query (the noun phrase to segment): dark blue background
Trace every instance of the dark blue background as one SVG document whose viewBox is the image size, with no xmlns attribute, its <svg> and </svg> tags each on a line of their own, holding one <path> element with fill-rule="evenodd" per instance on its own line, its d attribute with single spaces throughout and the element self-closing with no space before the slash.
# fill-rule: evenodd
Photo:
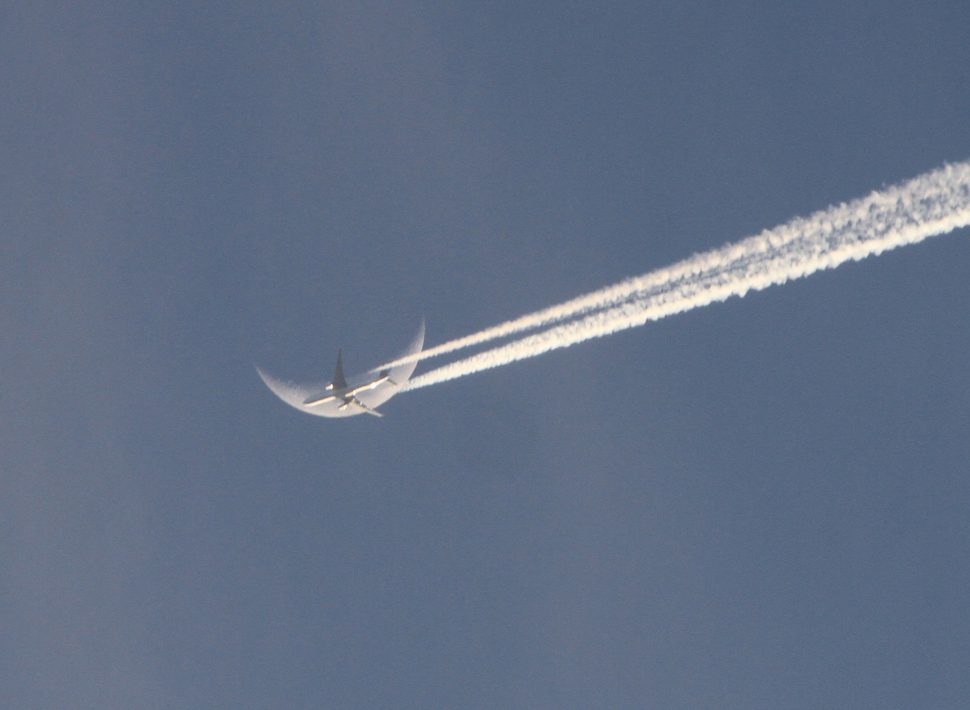
<svg viewBox="0 0 970 710">
<path fill-rule="evenodd" d="M 391 400 L 382 419 L 318 420 L 285 407 L 257 379 L 254 360 L 278 376 L 309 380 L 330 375 L 337 346 L 354 372 L 400 350 L 426 315 L 429 345 L 445 341 L 970 156 L 970 7 L 964 2 L 855 3 L 629 2 L 17 3 L 0 6 L 0 705 L 13 708 L 698 708 L 964 708 L 970 700 L 970 244 L 964 231 L 651 325 Z"/>
</svg>

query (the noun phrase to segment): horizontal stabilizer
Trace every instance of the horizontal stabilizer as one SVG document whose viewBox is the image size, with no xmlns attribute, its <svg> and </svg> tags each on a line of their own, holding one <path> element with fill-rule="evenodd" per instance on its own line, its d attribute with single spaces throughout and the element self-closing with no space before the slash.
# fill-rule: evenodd
<svg viewBox="0 0 970 710">
<path fill-rule="evenodd" d="M 339 407 L 339 409 L 345 409 L 352 406 L 362 410 L 370 414 L 381 418 L 383 414 L 365 405 L 355 398 L 352 398 Z"/>
</svg>

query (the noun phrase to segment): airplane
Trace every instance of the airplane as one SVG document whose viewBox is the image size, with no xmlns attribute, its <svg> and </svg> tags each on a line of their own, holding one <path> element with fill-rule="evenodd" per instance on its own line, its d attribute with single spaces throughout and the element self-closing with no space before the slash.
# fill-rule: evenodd
<svg viewBox="0 0 970 710">
<path fill-rule="evenodd" d="M 322 404 L 340 402 L 337 407 L 337 411 L 343 411 L 352 406 L 377 417 L 381 417 L 384 415 L 359 401 L 357 397 L 358 393 L 372 390 L 385 383 L 397 386 L 395 381 L 391 379 L 389 369 L 381 370 L 377 378 L 353 387 L 348 386 L 343 372 L 342 361 L 342 349 L 338 349 L 338 354 L 336 368 L 333 379 L 325 388 L 323 394 L 307 398 L 302 404 L 307 407 L 314 407 Z"/>
<path fill-rule="evenodd" d="M 338 350 L 337 363 L 333 378 L 329 383 L 301 384 L 278 379 L 256 366 L 259 376 L 270 390 L 285 403 L 307 414 L 331 418 L 341 418 L 367 413 L 377 417 L 383 416 L 375 409 L 401 391 L 418 364 L 416 360 L 379 371 L 371 371 L 359 377 L 350 377 L 350 385 L 344 375 L 342 360 L 342 350 Z M 418 333 L 400 357 L 414 354 L 422 350 L 425 332 L 424 321 L 422 320 Z"/>
</svg>

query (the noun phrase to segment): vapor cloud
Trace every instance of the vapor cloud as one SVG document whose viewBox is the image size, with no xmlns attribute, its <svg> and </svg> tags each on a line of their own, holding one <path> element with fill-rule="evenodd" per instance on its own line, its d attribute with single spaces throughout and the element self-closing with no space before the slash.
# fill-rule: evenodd
<svg viewBox="0 0 970 710">
<path fill-rule="evenodd" d="M 404 389 L 414 390 L 638 326 L 647 322 L 809 275 L 815 272 L 949 232 L 970 224 L 970 162 L 947 166 L 857 200 L 820 211 L 807 218 L 798 218 L 756 236 L 692 257 L 667 267 L 430 349 L 382 367 L 450 352 L 526 331 L 553 325 L 545 330 L 427 372 L 409 381 Z"/>
</svg>

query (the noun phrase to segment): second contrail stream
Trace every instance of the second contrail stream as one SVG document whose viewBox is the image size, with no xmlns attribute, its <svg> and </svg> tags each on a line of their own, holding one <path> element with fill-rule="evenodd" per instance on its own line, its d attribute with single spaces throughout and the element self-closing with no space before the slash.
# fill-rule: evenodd
<svg viewBox="0 0 970 710">
<path fill-rule="evenodd" d="M 952 231 L 970 224 L 970 162 L 948 165 L 907 182 L 781 225 L 757 235 L 561 304 L 422 352 L 418 357 L 440 354 L 532 329 L 560 323 L 548 329 L 436 369 L 410 380 L 404 389 L 413 390 L 530 357 L 637 326 L 674 314 L 797 278 Z"/>
</svg>

